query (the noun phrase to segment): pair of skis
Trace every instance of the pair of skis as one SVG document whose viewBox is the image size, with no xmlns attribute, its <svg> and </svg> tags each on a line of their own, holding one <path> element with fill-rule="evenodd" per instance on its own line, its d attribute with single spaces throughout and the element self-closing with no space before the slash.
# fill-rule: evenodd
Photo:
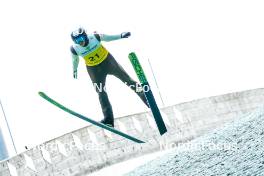
<svg viewBox="0 0 264 176">
<path fill-rule="evenodd" d="M 167 132 L 167 130 L 164 122 L 162 118 L 161 114 L 157 105 L 149 84 L 143 70 L 139 61 L 135 53 L 131 52 L 128 56 L 133 67 L 140 81 L 142 87 L 148 87 L 147 91 L 144 92 L 148 102 L 157 126 L 160 133 L 162 135 Z M 137 143 L 143 143 L 145 142 L 134 137 L 120 131 L 116 129 L 95 121 L 72 110 L 64 106 L 48 96 L 43 92 L 39 92 L 39 95 L 43 98 L 57 107 L 79 118 L 95 125 L 109 131 L 128 139 Z"/>
</svg>

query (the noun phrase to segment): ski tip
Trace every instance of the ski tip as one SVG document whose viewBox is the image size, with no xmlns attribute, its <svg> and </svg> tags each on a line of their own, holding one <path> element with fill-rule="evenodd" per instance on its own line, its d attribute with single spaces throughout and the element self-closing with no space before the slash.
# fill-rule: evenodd
<svg viewBox="0 0 264 176">
<path fill-rule="evenodd" d="M 45 95 L 45 93 L 40 91 L 40 92 L 37 93 L 41 96 Z"/>
<path fill-rule="evenodd" d="M 128 56 L 128 57 L 132 57 L 132 58 L 136 57 L 136 56 L 135 52 L 130 52 Z"/>
<path fill-rule="evenodd" d="M 130 52 L 129 55 L 135 55 L 135 52 Z"/>
</svg>

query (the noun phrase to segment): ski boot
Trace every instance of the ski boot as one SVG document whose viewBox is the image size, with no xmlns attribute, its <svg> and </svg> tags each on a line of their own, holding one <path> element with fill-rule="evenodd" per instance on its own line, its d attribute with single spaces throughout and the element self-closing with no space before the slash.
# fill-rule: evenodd
<svg viewBox="0 0 264 176">
<path fill-rule="evenodd" d="M 114 122 L 112 121 L 113 122 L 107 121 L 104 119 L 99 122 L 102 123 L 107 126 L 114 128 Z"/>
</svg>

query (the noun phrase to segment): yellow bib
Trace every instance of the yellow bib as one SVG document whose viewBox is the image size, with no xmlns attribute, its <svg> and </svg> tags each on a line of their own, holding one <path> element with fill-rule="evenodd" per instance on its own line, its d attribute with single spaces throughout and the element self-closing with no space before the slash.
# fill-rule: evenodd
<svg viewBox="0 0 264 176">
<path fill-rule="evenodd" d="M 95 66 L 99 64 L 105 60 L 108 54 L 108 52 L 100 43 L 100 46 L 96 49 L 87 55 L 83 57 L 87 66 Z"/>
</svg>

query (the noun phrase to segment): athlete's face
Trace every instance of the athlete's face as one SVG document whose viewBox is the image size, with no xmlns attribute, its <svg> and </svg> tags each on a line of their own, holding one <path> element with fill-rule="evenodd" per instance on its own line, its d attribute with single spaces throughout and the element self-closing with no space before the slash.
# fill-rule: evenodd
<svg viewBox="0 0 264 176">
<path fill-rule="evenodd" d="M 84 47 L 86 44 L 86 38 L 84 36 L 80 36 L 76 38 L 75 39 L 75 43 L 76 43 Z"/>
<path fill-rule="evenodd" d="M 83 41 L 78 44 L 84 47 L 85 45 L 85 41 Z"/>
</svg>

